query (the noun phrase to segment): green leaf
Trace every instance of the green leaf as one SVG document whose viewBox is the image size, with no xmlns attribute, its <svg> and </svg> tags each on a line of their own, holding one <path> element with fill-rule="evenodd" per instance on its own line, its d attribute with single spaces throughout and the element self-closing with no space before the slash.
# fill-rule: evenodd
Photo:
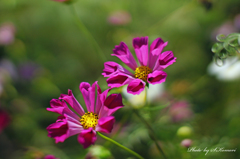
<svg viewBox="0 0 240 159">
<path fill-rule="evenodd" d="M 235 55 L 236 51 L 234 47 L 230 46 L 228 41 L 225 41 L 223 44 L 223 46 L 227 52 L 224 52 L 222 56 L 222 58 L 224 58 L 230 55 Z"/>
<path fill-rule="evenodd" d="M 226 38 L 227 37 L 223 34 L 220 34 L 216 36 L 216 39 L 220 42 L 224 42 Z"/>
<path fill-rule="evenodd" d="M 219 53 L 223 48 L 223 44 L 221 43 L 215 43 L 212 47 L 212 49 L 211 49 L 213 53 Z"/>
<path fill-rule="evenodd" d="M 238 38 L 240 35 L 239 33 L 232 33 L 227 36 L 228 37 L 233 37 Z"/>
<path fill-rule="evenodd" d="M 239 46 L 237 37 L 236 39 L 232 40 L 234 41 L 229 42 L 229 45 L 233 47 L 235 47 Z"/>
<path fill-rule="evenodd" d="M 228 54 L 226 50 L 224 49 L 222 50 L 220 50 L 222 51 L 217 54 L 220 59 L 226 59 L 228 56 Z"/>
<path fill-rule="evenodd" d="M 238 43 L 240 46 L 240 35 L 238 38 Z"/>
</svg>

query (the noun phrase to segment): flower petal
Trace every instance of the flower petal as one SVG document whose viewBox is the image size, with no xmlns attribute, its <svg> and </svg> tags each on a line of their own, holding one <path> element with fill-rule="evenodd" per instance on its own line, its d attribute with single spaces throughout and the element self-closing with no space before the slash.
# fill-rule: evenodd
<svg viewBox="0 0 240 159">
<path fill-rule="evenodd" d="M 50 104 L 51 108 L 47 108 L 47 110 L 53 112 L 57 113 L 61 115 L 63 115 L 63 112 L 64 108 L 68 108 L 65 102 L 58 99 L 52 99 L 50 102 Z"/>
<path fill-rule="evenodd" d="M 100 109 L 101 109 L 101 108 L 103 104 L 102 99 L 101 101 L 102 95 L 101 89 L 98 84 L 97 85 L 97 96 L 95 109 L 95 113 L 98 114 Z M 107 92 L 104 91 L 103 93 L 106 93 L 110 90 L 108 89 L 106 90 Z"/>
<path fill-rule="evenodd" d="M 160 38 L 156 38 L 158 39 L 155 39 L 152 43 L 150 47 L 149 62 L 149 66 L 152 70 L 153 69 L 155 65 L 158 58 L 165 46 L 167 46 L 168 42 L 163 43 L 165 42 Z"/>
<path fill-rule="evenodd" d="M 94 82 L 92 86 L 89 83 L 85 82 L 80 83 L 80 84 L 79 88 L 82 93 L 84 100 L 85 101 L 88 112 L 90 112 L 94 113 L 95 101 L 95 89 L 97 82 L 98 81 Z"/>
<path fill-rule="evenodd" d="M 174 55 L 172 51 L 165 51 L 167 52 L 163 52 L 160 56 L 153 70 L 153 71 L 158 70 L 162 70 L 164 69 L 175 62 L 176 62 L 176 57 L 174 57 Z"/>
<path fill-rule="evenodd" d="M 80 117 L 79 120 L 77 120 L 74 118 L 72 118 L 68 116 L 69 117 L 65 117 L 67 118 L 68 126 L 68 137 L 71 136 L 76 135 L 74 134 L 79 134 L 83 129 L 83 128 L 80 122 Z"/>
<path fill-rule="evenodd" d="M 122 102 L 122 98 L 121 94 L 111 94 L 111 96 L 110 94 L 104 102 L 104 105 L 101 109 L 99 113 L 99 118 L 109 116 L 116 112 L 116 111 L 124 106 Z"/>
<path fill-rule="evenodd" d="M 105 133 L 110 133 L 112 131 L 114 123 L 115 123 L 115 118 L 112 116 L 107 116 L 109 117 L 104 117 L 99 119 L 98 121 L 98 125 L 96 127 L 96 131 L 102 132 Z"/>
<path fill-rule="evenodd" d="M 142 37 L 140 38 L 134 38 L 133 41 L 133 46 L 135 50 L 136 54 L 140 64 L 143 66 L 147 66 L 148 64 L 148 37 Z"/>
<path fill-rule="evenodd" d="M 88 128 L 90 129 L 85 129 L 81 131 L 81 132 L 78 136 L 78 142 L 83 145 L 84 148 L 86 148 L 95 143 L 96 139 L 97 139 L 95 130 L 92 129 L 94 128 Z"/>
<path fill-rule="evenodd" d="M 57 122 L 50 125 L 46 128 L 48 132 L 48 136 L 52 138 L 54 138 L 56 143 L 60 142 L 64 142 L 66 138 L 70 137 L 68 135 L 68 126 L 67 121 L 64 116 L 60 116 L 57 121 Z"/>
<path fill-rule="evenodd" d="M 109 78 L 106 80 L 108 84 L 108 86 L 112 88 L 115 87 L 120 87 L 126 84 L 128 84 L 133 80 L 135 79 L 131 76 L 126 74 L 120 73 L 115 75 L 114 75 Z"/>
<path fill-rule="evenodd" d="M 105 77 L 109 77 L 120 72 L 126 74 L 133 75 L 132 73 L 127 70 L 119 64 L 115 62 L 109 61 L 104 63 L 104 67 L 102 75 Z"/>
<path fill-rule="evenodd" d="M 129 50 L 127 45 L 123 42 L 121 42 L 120 45 L 115 46 L 115 48 L 113 50 L 114 54 L 112 54 L 112 56 L 116 56 L 121 60 L 129 67 L 134 70 L 137 68 L 137 64 L 133 56 Z"/>
<path fill-rule="evenodd" d="M 143 91 L 145 86 L 145 82 L 141 81 L 143 80 L 137 79 L 133 79 L 135 80 L 132 80 L 129 84 L 127 88 L 127 92 L 136 95 L 134 94 L 139 94 Z"/>
<path fill-rule="evenodd" d="M 152 84 L 159 84 L 165 82 L 167 75 L 168 74 L 163 71 L 154 71 L 153 73 L 149 74 L 148 75 L 148 82 Z"/>
<path fill-rule="evenodd" d="M 61 94 L 59 98 L 60 99 L 62 99 L 66 101 L 78 114 L 82 116 L 85 113 L 83 108 L 82 107 L 76 99 L 72 93 L 72 91 L 70 90 L 68 90 L 68 95 L 64 94 Z"/>
</svg>

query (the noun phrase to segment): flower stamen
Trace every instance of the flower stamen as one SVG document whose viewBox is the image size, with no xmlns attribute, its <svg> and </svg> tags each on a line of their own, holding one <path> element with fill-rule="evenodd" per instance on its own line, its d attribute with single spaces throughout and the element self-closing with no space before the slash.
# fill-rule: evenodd
<svg viewBox="0 0 240 159">
<path fill-rule="evenodd" d="M 152 73 L 152 70 L 147 66 L 139 66 L 141 67 L 137 67 L 135 71 L 135 74 L 134 74 L 136 78 L 138 78 L 144 81 L 147 81 L 148 74 Z"/>
<path fill-rule="evenodd" d="M 90 112 L 85 113 L 81 118 L 80 121 L 84 129 L 87 129 L 91 127 L 95 129 L 95 127 L 98 123 L 98 120 L 99 118 L 97 114 Z"/>
</svg>

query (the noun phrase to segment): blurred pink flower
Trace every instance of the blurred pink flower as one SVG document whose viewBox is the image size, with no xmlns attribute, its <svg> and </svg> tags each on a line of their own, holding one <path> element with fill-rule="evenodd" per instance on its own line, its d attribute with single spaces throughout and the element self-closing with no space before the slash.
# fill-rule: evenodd
<svg viewBox="0 0 240 159">
<path fill-rule="evenodd" d="M 216 40 L 216 36 L 220 34 L 224 34 L 226 36 L 229 34 L 236 32 L 237 32 L 237 30 L 235 26 L 234 26 L 232 21 L 227 21 L 225 22 L 219 27 L 215 29 L 212 33 L 211 38 L 214 40 Z"/>
<path fill-rule="evenodd" d="M 7 112 L 4 111 L 0 109 L 0 134 L 2 130 L 8 125 L 10 121 L 10 117 Z"/>
<path fill-rule="evenodd" d="M 234 19 L 234 25 L 239 31 L 240 29 L 240 14 L 237 14 Z"/>
<path fill-rule="evenodd" d="M 46 159 L 60 159 L 58 158 L 57 158 L 53 155 L 47 155 L 43 158 Z"/>
<path fill-rule="evenodd" d="M 144 90 L 146 85 L 151 84 L 156 85 L 154 84 L 159 84 L 165 82 L 167 74 L 162 70 L 173 64 L 177 60 L 174 56 L 172 51 L 166 51 L 162 53 L 162 51 L 169 42 L 165 42 L 160 38 L 155 39 L 152 43 L 150 47 L 150 54 L 149 52 L 148 41 L 148 37 L 143 37 L 139 38 L 133 38 L 133 44 L 139 64 L 138 64 L 129 50 L 128 46 L 123 42 L 114 47 L 112 56 L 116 56 L 125 63 L 128 67 L 134 71 L 134 73 L 130 72 L 119 64 L 115 62 L 109 61 L 104 63 L 104 67 L 102 75 L 105 77 L 109 77 L 107 80 L 108 86 L 112 88 L 116 87 L 120 87 L 128 84 L 127 92 L 134 95 L 139 94 Z"/>
<path fill-rule="evenodd" d="M 108 17 L 107 20 L 110 24 L 115 25 L 125 25 L 129 23 L 130 21 L 131 23 L 131 16 L 128 12 L 124 11 L 114 11 L 116 12 L 112 12 Z"/>
<path fill-rule="evenodd" d="M 107 91 L 102 92 L 96 81 L 92 86 L 89 83 L 83 82 L 80 84 L 79 88 L 82 93 L 88 112 L 85 113 L 84 109 L 82 107 L 75 98 L 70 89 L 67 94 L 63 94 L 57 99 L 51 99 L 50 104 L 51 108 L 47 108 L 47 110 L 60 114 L 56 122 L 52 124 L 47 127 L 48 132 L 48 136 L 55 139 L 56 143 L 60 142 L 64 142 L 67 138 L 73 135 L 78 134 L 78 142 L 83 145 L 84 149 L 95 143 L 96 139 L 97 139 L 96 132 L 97 131 L 105 133 L 109 133 L 112 131 L 115 120 L 114 116 L 111 115 L 119 109 L 123 107 L 121 94 L 112 94 L 107 97 L 107 93 L 111 90 L 110 89 L 106 90 Z M 75 113 L 69 108 L 65 102 L 66 102 L 77 112 Z M 97 95 L 95 100 L 95 90 L 97 86 Z"/>
<path fill-rule="evenodd" d="M 190 139 L 185 139 L 183 140 L 182 140 L 181 144 L 182 146 L 187 148 L 191 146 L 192 144 L 192 140 Z"/>
<path fill-rule="evenodd" d="M 54 1 L 61 2 L 66 2 L 71 0 L 52 0 Z"/>
<path fill-rule="evenodd" d="M 192 110 L 191 110 L 188 102 L 186 101 L 179 101 L 175 103 L 171 106 L 171 107 L 169 112 L 173 122 L 179 122 L 187 120 L 191 118 L 192 118 L 193 114 Z"/>
<path fill-rule="evenodd" d="M 13 24 L 11 23 L 5 23 L 1 25 L 0 28 L 0 45 L 8 45 L 14 42 L 15 36 L 15 28 Z"/>
</svg>

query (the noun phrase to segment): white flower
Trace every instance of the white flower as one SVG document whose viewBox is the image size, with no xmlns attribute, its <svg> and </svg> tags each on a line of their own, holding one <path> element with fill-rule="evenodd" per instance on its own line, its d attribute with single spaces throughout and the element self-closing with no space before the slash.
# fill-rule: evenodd
<svg viewBox="0 0 240 159">
<path fill-rule="evenodd" d="M 207 70 L 210 75 L 215 75 L 218 80 L 225 81 L 232 81 L 236 79 L 240 78 L 240 62 L 238 58 L 236 57 L 232 57 L 228 58 L 224 61 L 223 66 L 217 66 L 214 62 L 210 63 Z"/>
<path fill-rule="evenodd" d="M 123 86 L 123 91 L 122 89 L 123 94 L 126 98 L 132 105 L 134 107 L 140 107 L 144 106 L 145 102 L 145 91 L 143 91 L 138 95 L 134 95 L 127 93 L 127 86 Z M 147 101 L 151 103 L 152 102 L 163 94 L 164 90 L 164 85 L 163 83 L 161 84 L 150 85 L 148 89 L 147 87 Z"/>
</svg>

